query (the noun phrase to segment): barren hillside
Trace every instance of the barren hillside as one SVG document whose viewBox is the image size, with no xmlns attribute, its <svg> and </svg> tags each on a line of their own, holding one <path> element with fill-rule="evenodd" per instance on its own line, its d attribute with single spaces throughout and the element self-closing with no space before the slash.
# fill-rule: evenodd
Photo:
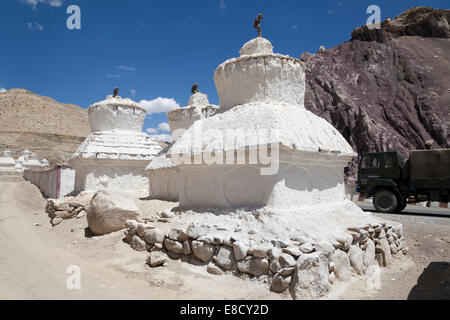
<svg viewBox="0 0 450 320">
<path fill-rule="evenodd" d="M 415 7 L 406 11 L 391 21 L 383 21 L 380 30 L 370 30 L 365 26 L 358 28 L 353 31 L 351 40 L 331 49 L 315 54 L 306 53 L 301 58 L 307 64 L 305 106 L 314 113 L 326 119 L 338 129 L 359 154 L 371 151 L 396 150 L 409 157 L 409 150 L 424 149 L 426 140 L 434 140 L 434 148 L 450 148 L 449 114 L 450 108 L 450 10 L 439 10 L 427 7 Z M 355 178 L 356 168 L 355 162 L 348 171 L 349 183 Z"/>
<path fill-rule="evenodd" d="M 28 149 L 34 152 L 41 158 L 46 158 L 54 164 L 64 162 L 68 160 L 79 145 L 90 132 L 87 110 L 81 108 L 75 105 L 65 104 L 60 103 L 48 97 L 41 96 L 30 92 L 24 89 L 12 89 L 4 93 L 0 93 L 0 149 L 7 147 L 11 149 L 20 151 L 24 149 Z"/>
</svg>

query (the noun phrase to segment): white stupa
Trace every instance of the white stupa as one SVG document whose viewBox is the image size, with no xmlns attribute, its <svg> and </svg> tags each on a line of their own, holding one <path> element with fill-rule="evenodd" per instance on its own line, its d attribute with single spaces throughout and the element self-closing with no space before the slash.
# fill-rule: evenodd
<svg viewBox="0 0 450 320">
<path fill-rule="evenodd" d="M 89 120 L 92 132 L 79 147 L 70 161 L 72 167 L 76 170 L 75 187 L 76 192 L 97 190 L 102 187 L 124 190 L 146 190 L 148 185 L 148 179 L 145 169 L 149 163 L 162 149 L 161 145 L 150 136 L 142 132 L 146 111 L 138 104 L 132 100 L 116 96 L 109 96 L 103 101 L 91 105 L 88 110 Z"/>
<path fill-rule="evenodd" d="M 240 57 L 227 60 L 216 69 L 214 77 L 220 100 L 220 109 L 215 115 L 194 122 L 167 152 L 167 156 L 180 169 L 179 192 L 180 208 L 193 208 L 270 207 L 284 209 L 298 208 L 323 203 L 341 202 L 345 200 L 344 179 L 344 168 L 355 154 L 350 145 L 332 125 L 304 108 L 305 78 L 304 65 L 300 60 L 287 56 L 273 53 L 272 44 L 266 39 L 259 37 L 245 44 L 240 52 Z"/>
<path fill-rule="evenodd" d="M 16 163 L 12 156 L 10 151 L 7 149 L 1 153 L 0 158 L 0 173 L 15 173 L 17 172 L 16 167 Z"/>
<path fill-rule="evenodd" d="M 170 201 L 179 201 L 179 169 L 166 154 L 170 151 L 171 146 L 161 152 L 152 161 L 147 168 L 149 176 L 149 194 L 152 199 L 156 199 Z M 196 121 L 207 118 L 215 114 L 219 108 L 209 103 L 207 95 L 200 92 L 194 92 L 189 101 L 189 105 L 185 107 L 175 109 L 167 113 L 171 133 L 172 141 L 176 141 Z"/>
</svg>

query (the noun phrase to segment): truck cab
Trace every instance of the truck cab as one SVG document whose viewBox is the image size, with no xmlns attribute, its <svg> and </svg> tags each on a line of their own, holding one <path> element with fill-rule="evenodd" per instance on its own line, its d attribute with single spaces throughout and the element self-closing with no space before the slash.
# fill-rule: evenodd
<svg viewBox="0 0 450 320">
<path fill-rule="evenodd" d="M 404 157 L 398 152 L 381 152 L 377 153 L 367 153 L 362 156 L 359 162 L 358 177 L 357 183 L 359 192 L 362 197 L 374 197 L 374 205 L 378 212 L 391 212 L 402 211 L 406 206 L 406 199 L 402 195 L 401 190 L 403 186 L 405 161 Z"/>
</svg>

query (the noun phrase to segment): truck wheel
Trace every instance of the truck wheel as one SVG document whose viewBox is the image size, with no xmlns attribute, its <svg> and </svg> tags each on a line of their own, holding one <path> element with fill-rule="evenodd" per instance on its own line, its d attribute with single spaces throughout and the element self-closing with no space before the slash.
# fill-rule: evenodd
<svg viewBox="0 0 450 320">
<path fill-rule="evenodd" d="M 399 202 L 397 196 L 392 192 L 388 190 L 381 190 L 376 193 L 373 199 L 373 204 L 375 208 L 378 212 L 385 213 L 391 213 L 395 212 L 399 204 Z"/>
</svg>

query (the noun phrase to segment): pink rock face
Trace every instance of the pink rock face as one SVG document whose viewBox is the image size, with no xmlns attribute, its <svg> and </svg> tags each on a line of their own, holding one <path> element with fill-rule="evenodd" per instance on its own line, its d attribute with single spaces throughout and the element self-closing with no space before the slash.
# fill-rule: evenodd
<svg viewBox="0 0 450 320">
<path fill-rule="evenodd" d="M 306 84 L 305 107 L 312 112 L 328 120 L 347 140 L 358 153 L 387 150 L 398 150 L 405 156 L 409 156 L 409 150 L 424 149 L 426 140 L 434 139 L 434 147 L 450 148 L 450 130 L 447 130 L 450 80 L 450 42 L 441 38 L 450 38 L 449 24 L 443 21 L 450 21 L 450 10 L 436 10 L 423 8 L 409 10 L 389 23 L 383 23 L 381 32 L 362 27 L 353 31 L 353 40 L 315 55 L 305 53 L 301 59 L 306 65 Z M 355 162 L 347 173 L 350 183 L 354 179 L 356 172 Z"/>
</svg>

